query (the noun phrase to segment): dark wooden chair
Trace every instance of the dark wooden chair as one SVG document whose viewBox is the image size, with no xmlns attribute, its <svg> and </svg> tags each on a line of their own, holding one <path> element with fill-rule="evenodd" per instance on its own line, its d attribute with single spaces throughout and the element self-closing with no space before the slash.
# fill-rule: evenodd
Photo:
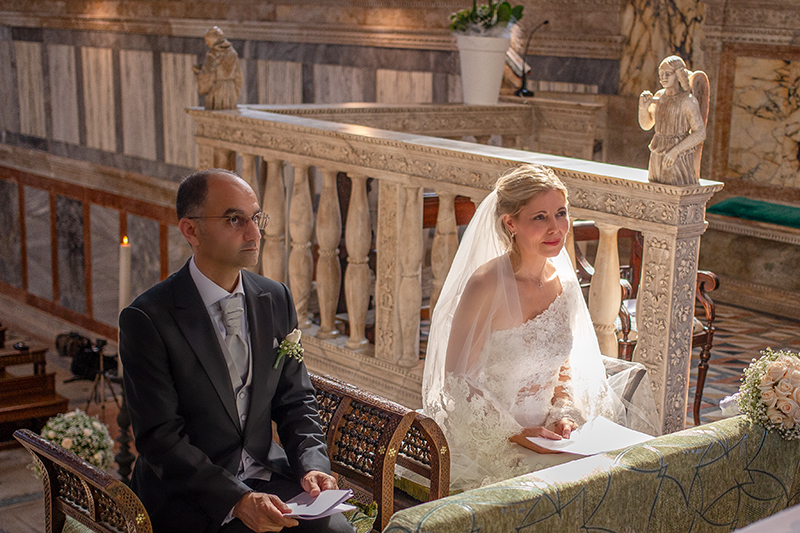
<svg viewBox="0 0 800 533">
<path fill-rule="evenodd" d="M 50 442 L 28 429 L 15 431 L 14 436 L 32 455 L 42 474 L 46 533 L 91 531 L 101 533 L 150 533 L 152 529 L 149 517 L 140 500 L 125 484 L 93 466 L 72 453 Z"/>
<path fill-rule="evenodd" d="M 697 380 L 693 405 L 693 417 L 695 425 L 700 425 L 700 410 L 705 382 L 709 366 L 710 352 L 713 345 L 715 313 L 715 305 L 708 293 L 719 287 L 719 279 L 713 272 L 698 270 L 696 284 L 696 299 L 697 303 L 695 316 L 701 327 L 693 328 L 692 348 L 700 348 Z M 641 233 L 636 231 L 623 228 L 618 232 L 618 239 L 627 245 L 629 257 L 628 265 L 620 266 L 622 299 L 623 303 L 620 309 L 619 357 L 631 361 L 636 343 L 636 339 L 631 339 L 632 322 L 630 313 L 624 301 L 634 298 L 637 293 L 640 279 L 643 248 Z M 599 239 L 599 232 L 592 221 L 575 221 L 573 228 L 577 269 L 577 274 L 583 285 L 588 285 L 593 273 L 593 268 L 583 255 L 577 244 L 580 241 L 590 241 Z"/>
</svg>

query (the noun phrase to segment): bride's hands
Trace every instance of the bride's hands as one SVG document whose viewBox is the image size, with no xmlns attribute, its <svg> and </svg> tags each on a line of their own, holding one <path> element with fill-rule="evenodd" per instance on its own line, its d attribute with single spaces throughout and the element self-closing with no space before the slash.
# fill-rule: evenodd
<svg viewBox="0 0 800 533">
<path fill-rule="evenodd" d="M 518 434 L 513 436 L 508 440 L 539 453 L 561 453 L 544 448 L 530 441 L 527 437 L 540 437 L 555 440 L 568 439 L 572 431 L 578 427 L 574 421 L 565 418 L 556 423 L 554 432 L 542 427 L 533 427 L 525 428 Z"/>
<path fill-rule="evenodd" d="M 510 437 L 510 441 L 536 452 L 544 454 L 561 453 L 544 448 L 530 441 L 527 437 L 540 437 L 555 440 L 561 440 L 562 436 L 543 427 L 528 427 L 530 428 L 525 428 L 518 434 Z"/>
</svg>

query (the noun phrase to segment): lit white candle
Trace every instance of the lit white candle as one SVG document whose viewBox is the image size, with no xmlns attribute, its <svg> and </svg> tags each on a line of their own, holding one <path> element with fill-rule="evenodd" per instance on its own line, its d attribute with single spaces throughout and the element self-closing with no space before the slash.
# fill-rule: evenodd
<svg viewBox="0 0 800 533">
<path fill-rule="evenodd" d="M 119 274 L 119 307 L 120 311 L 130 304 L 131 294 L 131 251 L 127 236 L 124 236 L 120 247 Z"/>
</svg>

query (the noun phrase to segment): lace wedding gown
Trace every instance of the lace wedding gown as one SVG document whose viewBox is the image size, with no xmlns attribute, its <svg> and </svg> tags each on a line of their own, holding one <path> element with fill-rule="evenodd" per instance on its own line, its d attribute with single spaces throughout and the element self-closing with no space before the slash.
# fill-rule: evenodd
<svg viewBox="0 0 800 533">
<path fill-rule="evenodd" d="M 509 438 L 527 427 L 546 426 L 566 417 L 580 425 L 585 419 L 568 398 L 554 398 L 556 388 L 560 385 L 570 394 L 569 358 L 574 337 L 569 325 L 576 306 L 575 297 L 581 297 L 578 287 L 567 283 L 560 294 L 544 312 L 514 328 L 491 332 L 482 349 L 487 364 L 472 378 L 447 374 L 446 384 L 449 394 L 444 430 L 452 451 L 451 487 L 466 489 L 506 479 L 576 458 L 568 454 L 539 454 L 510 442 Z"/>
</svg>

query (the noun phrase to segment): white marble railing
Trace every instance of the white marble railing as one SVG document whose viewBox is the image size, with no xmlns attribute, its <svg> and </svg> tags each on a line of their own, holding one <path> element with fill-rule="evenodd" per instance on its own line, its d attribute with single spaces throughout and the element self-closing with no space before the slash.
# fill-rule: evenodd
<svg viewBox="0 0 800 533">
<path fill-rule="evenodd" d="M 229 111 L 188 110 L 195 121 L 201 168 L 223 164 L 231 168 L 238 153 L 243 177 L 263 193 L 263 209 L 271 216 L 262 251 L 262 273 L 290 283 L 305 336 L 306 360 L 311 370 L 333 375 L 411 407 L 420 406 L 422 363 L 419 358 L 421 289 L 423 189 L 433 190 L 440 198 L 432 255 L 434 291 L 443 281 L 457 246 L 454 199 L 459 194 L 480 202 L 500 174 L 522 162 L 536 162 L 552 167 L 569 188 L 572 216 L 595 221 L 600 229 L 600 251 L 589 302 L 604 353 L 617 355 L 612 323 L 620 304 L 616 230 L 624 226 L 644 233 L 643 269 L 639 297 L 639 340 L 634 358 L 647 366 L 665 432 L 683 429 L 686 409 L 695 278 L 700 236 L 705 228 L 704 213 L 707 199 L 722 186 L 715 182 L 682 188 L 647 183 L 646 171 L 556 156 L 280 114 L 244 107 Z M 334 327 L 341 276 L 338 258 L 342 230 L 348 254 L 344 285 L 350 335 L 343 339 Z M 345 222 L 341 220 L 335 176 L 344 171 L 353 184 Z M 322 175 L 318 209 L 314 213 L 308 169 L 313 166 Z M 378 187 L 377 213 L 372 228 L 366 179 L 373 178 Z M 366 332 L 369 299 L 374 298 L 375 344 L 368 342 Z M 319 327 L 308 318 L 308 303 L 315 290 L 319 304 Z M 374 281 L 367 261 L 374 231 L 378 262 Z M 315 241 L 319 250 L 315 284 L 312 279 L 312 246 Z"/>
</svg>

